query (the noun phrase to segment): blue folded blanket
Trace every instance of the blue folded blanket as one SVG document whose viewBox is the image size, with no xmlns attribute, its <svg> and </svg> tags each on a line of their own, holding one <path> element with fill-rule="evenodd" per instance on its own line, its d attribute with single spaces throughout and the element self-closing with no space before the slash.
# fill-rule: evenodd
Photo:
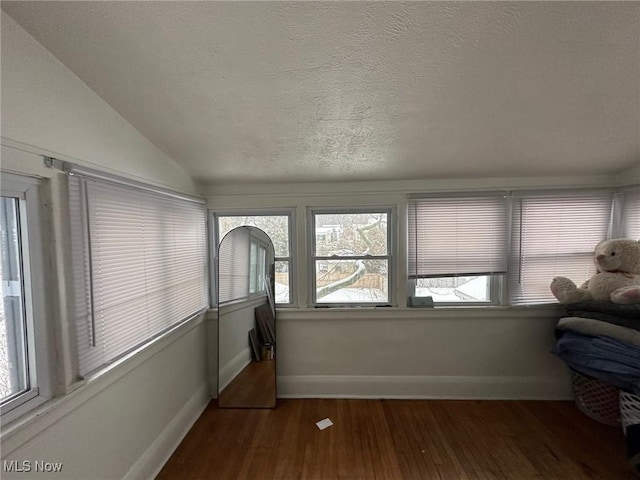
<svg viewBox="0 0 640 480">
<path fill-rule="evenodd" d="M 610 337 L 600 336 L 596 337 L 584 335 L 571 331 L 565 331 L 552 352 L 567 363 L 570 367 L 587 375 L 607 382 L 631 393 L 640 394 L 640 348 L 620 342 Z"/>
</svg>

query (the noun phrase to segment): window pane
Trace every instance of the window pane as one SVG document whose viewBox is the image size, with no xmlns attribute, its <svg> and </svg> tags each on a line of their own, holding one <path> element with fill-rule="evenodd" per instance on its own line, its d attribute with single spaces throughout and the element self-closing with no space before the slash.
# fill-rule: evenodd
<svg viewBox="0 0 640 480">
<path fill-rule="evenodd" d="M 490 284 L 491 276 L 469 276 L 465 277 L 445 277 L 421 279 L 416 280 L 415 296 L 431 296 L 435 302 L 487 302 L 491 301 L 490 294 Z"/>
<path fill-rule="evenodd" d="M 265 283 L 266 251 L 264 248 L 255 243 L 251 243 L 250 274 L 250 293 L 260 293 L 265 292 Z"/>
<path fill-rule="evenodd" d="M 338 213 L 334 214 L 315 214 L 315 256 L 329 256 L 333 255 L 344 256 L 355 256 L 368 254 L 373 255 L 387 255 L 388 250 L 387 241 L 387 231 L 388 213 Z"/>
<path fill-rule="evenodd" d="M 0 206 L 1 238 L 1 258 L 0 277 L 2 288 L 2 301 L 0 305 L 0 402 L 30 388 L 27 380 L 24 304 L 24 294 L 22 286 L 22 269 L 21 244 L 19 226 L 18 199 L 2 197 Z"/>
<path fill-rule="evenodd" d="M 262 247 L 259 247 L 258 270 L 258 274 L 257 283 L 259 292 L 266 292 L 265 284 L 266 264 L 266 249 Z"/>
<path fill-rule="evenodd" d="M 276 260 L 275 263 L 275 299 L 276 303 L 281 303 L 285 304 L 290 302 L 290 274 L 289 261 Z"/>
<path fill-rule="evenodd" d="M 276 257 L 289 257 L 289 215 L 263 215 L 261 216 L 219 216 L 219 242 L 231 230 L 236 227 L 245 225 L 258 227 L 268 235 L 273 243 Z"/>
<path fill-rule="evenodd" d="M 388 260 L 342 260 L 316 260 L 316 301 L 320 303 L 349 303 L 388 302 Z"/>
<path fill-rule="evenodd" d="M 256 293 L 258 290 L 257 284 L 258 274 L 258 261 L 259 263 L 258 254 L 258 245 L 255 243 L 251 243 L 250 252 L 250 265 L 249 278 L 250 282 L 249 289 L 249 293 Z"/>
</svg>

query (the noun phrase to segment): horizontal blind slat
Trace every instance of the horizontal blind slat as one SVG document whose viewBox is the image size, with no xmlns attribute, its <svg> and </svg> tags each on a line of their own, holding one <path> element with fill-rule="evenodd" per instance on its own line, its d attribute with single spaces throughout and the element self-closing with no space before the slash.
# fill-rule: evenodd
<svg viewBox="0 0 640 480">
<path fill-rule="evenodd" d="M 69 195 L 72 220 L 72 243 L 75 252 L 81 252 L 74 261 L 74 275 L 80 373 L 84 375 L 111 362 L 207 306 L 207 278 L 206 213 L 203 205 L 180 199 L 99 180 L 72 176 L 69 183 Z M 81 215 L 86 204 L 90 217 Z M 93 321 L 91 317 L 91 298 L 93 298 Z M 81 195 L 86 184 L 86 198 Z"/>
<path fill-rule="evenodd" d="M 549 285 L 554 276 L 563 276 L 571 279 L 579 286 L 596 272 L 592 259 L 595 246 L 601 241 L 607 238 L 610 222 L 613 199 L 613 191 L 594 191 L 592 192 L 518 196 L 514 200 L 512 220 L 512 255 L 508 280 L 511 304 L 515 305 L 548 303 L 557 301 L 550 291 Z"/>
<path fill-rule="evenodd" d="M 622 216 L 622 231 L 624 237 L 636 240 L 640 240 L 640 189 L 625 192 L 623 196 Z"/>
<path fill-rule="evenodd" d="M 408 217 L 409 257 L 409 275 L 415 278 L 439 276 L 484 274 L 506 272 L 506 250 L 507 227 L 506 218 L 506 201 L 504 195 L 471 197 L 437 197 L 421 198 L 410 200 Z"/>
<path fill-rule="evenodd" d="M 244 298 L 249 295 L 250 265 L 250 239 L 249 230 L 241 228 L 233 230 L 226 235 L 220 244 L 218 257 L 219 263 L 218 269 L 219 279 L 218 283 L 219 287 L 219 291 L 218 298 L 220 303 Z"/>
</svg>

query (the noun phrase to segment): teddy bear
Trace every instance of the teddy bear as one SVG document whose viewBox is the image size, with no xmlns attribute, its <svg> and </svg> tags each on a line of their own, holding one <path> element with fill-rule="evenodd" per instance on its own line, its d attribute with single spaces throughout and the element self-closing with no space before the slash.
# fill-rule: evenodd
<svg viewBox="0 0 640 480">
<path fill-rule="evenodd" d="M 597 273 L 578 288 L 573 281 L 565 277 L 553 277 L 550 287 L 553 294 L 558 300 L 563 305 L 592 300 L 620 304 L 640 304 L 640 241 L 628 239 L 611 239 L 599 243 L 595 248 L 594 257 Z"/>
</svg>

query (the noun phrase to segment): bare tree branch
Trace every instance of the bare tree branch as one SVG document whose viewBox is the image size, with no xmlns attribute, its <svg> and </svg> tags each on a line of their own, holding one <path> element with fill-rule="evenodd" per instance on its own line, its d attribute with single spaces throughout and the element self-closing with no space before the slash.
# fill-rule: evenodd
<svg viewBox="0 0 640 480">
<path fill-rule="evenodd" d="M 330 284 L 317 288 L 317 300 L 343 288 L 347 287 L 354 284 L 363 276 L 367 273 L 367 269 L 363 260 L 355 260 L 356 270 L 353 274 Z M 366 250 L 359 255 L 367 255 L 373 247 L 373 244 L 370 238 L 368 237 L 367 232 L 378 225 L 382 222 L 382 216 L 379 216 L 375 222 L 359 227 L 356 226 L 355 229 L 358 235 L 364 242 L 367 246 Z M 343 261 L 348 260 L 347 258 L 342 258 Z"/>
<path fill-rule="evenodd" d="M 356 265 L 357 267 L 355 272 L 349 276 L 325 286 L 321 287 L 317 289 L 317 299 L 324 297 L 336 291 L 353 284 L 359 279 L 366 273 L 366 268 L 363 260 L 357 260 Z"/>
<path fill-rule="evenodd" d="M 367 253 L 372 247 L 372 242 L 368 237 L 365 232 L 376 226 L 380 224 L 382 220 L 382 217 L 379 217 L 375 222 L 361 227 L 356 227 L 356 230 L 361 239 L 364 241 L 367 246 Z"/>
</svg>

